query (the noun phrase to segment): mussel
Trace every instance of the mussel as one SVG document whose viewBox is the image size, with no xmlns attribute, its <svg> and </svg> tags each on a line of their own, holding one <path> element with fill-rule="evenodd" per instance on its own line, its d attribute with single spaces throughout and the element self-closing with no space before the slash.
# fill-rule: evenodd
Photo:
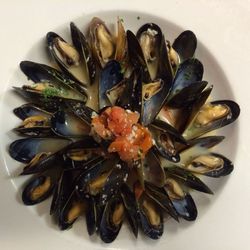
<svg viewBox="0 0 250 250">
<path fill-rule="evenodd" d="M 194 173 L 201 174 L 212 177 L 219 177 L 224 176 L 230 174 L 233 170 L 233 165 L 231 161 L 225 157 L 219 154 L 213 153 L 209 153 L 205 154 L 202 154 L 198 156 L 193 158 L 190 162 L 186 164 L 185 168 L 190 171 Z"/>
<path fill-rule="evenodd" d="M 142 229 L 145 234 L 146 235 L 152 239 L 158 239 L 162 236 L 164 227 L 163 224 L 163 217 L 161 209 L 156 202 L 149 198 L 145 195 L 143 195 L 138 202 L 139 206 L 139 215 Z"/>
<path fill-rule="evenodd" d="M 108 29 L 104 22 L 100 19 L 96 17 L 92 19 L 92 20 L 89 27 L 89 41 L 90 45 L 95 57 L 96 61 L 103 67 L 107 64 L 106 63 L 113 59 L 115 54 L 116 48 L 115 41 L 114 43 L 114 38 L 111 33 Z"/>
<path fill-rule="evenodd" d="M 27 205 L 33 205 L 41 202 L 48 198 L 52 193 L 55 185 L 55 180 L 54 183 L 50 175 L 42 174 L 31 179 L 30 181 L 25 187 L 22 194 L 22 199 L 24 204 Z"/>
<path fill-rule="evenodd" d="M 67 139 L 55 138 L 23 138 L 25 139 L 20 139 L 13 142 L 9 147 L 9 153 L 11 157 L 18 161 L 25 163 L 29 163 L 37 154 L 42 153 L 50 154 L 58 151 L 63 148 L 67 146 L 71 141 Z"/>
<path fill-rule="evenodd" d="M 102 240 L 106 243 L 109 243 L 113 241 L 117 236 L 120 230 L 125 214 L 125 208 L 123 203 L 121 197 L 117 197 L 115 196 L 110 198 L 105 207 L 102 217 L 100 225 L 100 236 Z"/>
<path fill-rule="evenodd" d="M 226 101 L 222 100 L 223 101 L 214 101 L 210 103 L 206 104 L 202 107 L 194 118 L 184 132 L 183 135 L 186 139 L 192 139 L 202 135 L 208 132 L 225 126 L 235 121 L 238 117 L 240 113 L 240 109 L 237 103 L 236 103 L 232 101 L 225 100 Z"/>
<path fill-rule="evenodd" d="M 177 211 L 178 215 L 185 219 L 189 221 L 195 220 L 197 216 L 197 209 L 195 204 L 190 194 L 186 193 L 181 186 L 177 181 L 171 178 L 166 178 L 165 189 L 169 196 L 176 211 Z"/>
</svg>

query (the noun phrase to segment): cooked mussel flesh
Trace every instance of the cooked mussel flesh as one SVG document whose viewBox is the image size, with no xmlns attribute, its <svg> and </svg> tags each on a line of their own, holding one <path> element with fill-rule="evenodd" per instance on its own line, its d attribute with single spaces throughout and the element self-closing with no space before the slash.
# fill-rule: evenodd
<svg viewBox="0 0 250 250">
<path fill-rule="evenodd" d="M 203 154 L 193 158 L 185 167 L 188 170 L 194 173 L 201 174 L 212 177 L 219 177 L 224 176 L 230 174 L 233 170 L 233 166 L 232 162 L 225 157 L 219 154 L 213 153 L 206 153 L 208 154 Z"/>
<path fill-rule="evenodd" d="M 96 17 L 94 17 L 91 22 L 89 28 L 89 41 L 90 45 L 95 57 L 96 61 L 103 67 L 107 64 L 106 63 L 113 59 L 115 54 L 116 48 L 114 41 L 114 39 L 112 35 L 105 24 L 102 20 Z"/>
</svg>

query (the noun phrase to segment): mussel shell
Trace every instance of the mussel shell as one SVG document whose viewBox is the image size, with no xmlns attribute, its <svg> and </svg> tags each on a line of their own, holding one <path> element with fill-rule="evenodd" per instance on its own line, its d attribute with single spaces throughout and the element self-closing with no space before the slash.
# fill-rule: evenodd
<svg viewBox="0 0 250 250">
<path fill-rule="evenodd" d="M 179 181 L 185 186 L 189 187 L 195 190 L 209 194 L 213 194 L 213 193 L 207 185 L 202 182 L 199 178 L 194 175 L 189 171 L 177 166 L 172 166 L 174 167 L 169 167 L 165 168 L 166 174 L 166 175 L 171 177 Z"/>
<path fill-rule="evenodd" d="M 155 128 L 163 133 L 167 133 L 171 135 L 175 138 L 175 142 L 176 141 L 183 144 L 187 144 L 186 140 L 185 139 L 174 127 L 167 123 L 161 120 L 158 119 L 154 120 L 154 121 L 151 126 Z"/>
<path fill-rule="evenodd" d="M 172 108 L 176 108 L 178 109 L 187 107 L 195 101 L 197 100 L 197 96 L 199 96 L 204 88 L 207 86 L 208 82 L 204 81 L 199 81 L 201 82 L 194 82 L 189 85 L 181 90 L 169 100 L 168 99 L 167 105 Z"/>
<path fill-rule="evenodd" d="M 81 137 L 89 134 L 90 132 L 90 128 L 89 124 L 88 124 L 73 114 L 68 112 L 63 111 L 59 111 L 55 113 L 54 113 L 51 119 L 51 127 L 54 133 L 55 133 L 60 136 L 67 137 Z"/>
<path fill-rule="evenodd" d="M 240 108 L 238 104 L 233 101 L 227 100 L 223 100 L 219 101 L 214 101 L 207 105 L 217 106 L 215 105 L 221 105 L 225 107 L 229 110 L 224 116 L 214 120 L 204 125 L 199 126 L 195 125 L 197 115 L 186 129 L 183 134 L 184 138 L 191 139 L 196 138 L 200 136 L 213 130 L 221 128 L 235 121 L 238 117 L 240 113 Z"/>
<path fill-rule="evenodd" d="M 66 170 L 62 171 L 61 175 L 56 184 L 53 194 L 53 198 L 51 204 L 50 210 L 50 214 L 56 214 L 56 215 L 60 214 L 61 211 L 70 197 L 71 194 L 74 189 L 74 185 L 75 173 L 72 171 L 64 171 Z"/>
<path fill-rule="evenodd" d="M 162 32 L 159 26 L 153 23 L 147 23 L 142 26 L 139 29 L 136 34 L 136 36 L 140 44 L 142 52 L 143 52 L 144 58 L 147 64 L 148 70 L 150 74 L 151 79 L 154 80 L 157 76 L 158 69 L 159 65 L 160 49 L 160 45 L 162 37 Z M 143 35 L 145 38 L 145 34 L 147 37 L 147 41 L 143 40 L 146 38 L 143 39 Z M 149 41 L 148 39 L 153 39 Z"/>
<path fill-rule="evenodd" d="M 53 84 L 57 83 L 61 85 L 63 87 L 69 88 L 75 91 L 81 95 L 82 97 L 82 101 L 86 101 L 88 97 L 85 86 L 74 81 L 68 77 L 68 76 L 61 72 L 51 67 L 44 64 L 41 64 L 29 61 L 23 61 L 20 63 L 20 67 L 24 74 L 35 83 L 40 82 L 48 82 Z"/>
<path fill-rule="evenodd" d="M 120 197 L 118 196 L 111 198 L 107 203 L 104 210 L 101 221 L 100 226 L 100 236 L 102 240 L 106 243 L 110 243 L 115 240 L 115 239 L 119 233 L 120 229 L 121 228 L 124 216 L 124 213 L 119 216 L 121 216 L 119 224 L 117 225 L 113 223 L 112 218 L 117 204 L 121 204 L 121 206 L 124 206 L 122 201 Z"/>
<path fill-rule="evenodd" d="M 123 109 L 128 109 L 132 111 L 135 111 L 134 102 L 136 101 L 134 97 L 138 98 L 137 101 L 137 103 L 139 98 L 141 102 L 141 95 L 139 96 L 140 93 L 137 94 L 139 95 L 135 95 L 135 86 L 137 85 L 138 77 L 138 72 L 134 70 L 128 79 L 124 78 L 123 82 L 125 83 L 125 87 L 124 90 L 118 98 L 116 102 L 116 105 L 125 108 Z M 141 111 L 141 108 L 139 108 L 139 111 Z"/>
<path fill-rule="evenodd" d="M 106 95 L 109 101 L 112 106 L 115 106 L 117 102 L 120 98 L 124 92 L 125 88 L 128 83 L 127 79 L 123 79 L 123 80 L 114 86 L 110 89 L 106 91 Z"/>
<path fill-rule="evenodd" d="M 59 227 L 61 230 L 65 230 L 71 228 L 80 215 L 82 214 L 85 207 L 85 202 L 81 200 L 79 200 L 75 193 L 75 191 L 73 191 L 62 209 L 61 210 L 58 217 L 58 221 Z"/>
<path fill-rule="evenodd" d="M 142 110 L 143 108 L 142 114 L 142 118 L 141 118 L 143 126 L 147 126 L 153 121 L 160 111 L 165 102 L 166 99 L 170 88 L 170 86 L 167 82 L 160 79 L 158 80 L 161 84 L 160 90 L 150 98 L 148 100 L 144 100 L 144 95 L 143 97 L 143 101 Z M 145 88 L 147 84 L 143 84 L 143 88 Z"/>
<path fill-rule="evenodd" d="M 165 211 L 173 218 L 178 222 L 178 215 L 172 202 L 167 192 L 162 187 L 160 188 L 155 185 L 153 185 L 150 183 L 146 183 L 146 195 L 155 202 Z"/>
<path fill-rule="evenodd" d="M 31 179 L 25 187 L 22 193 L 22 199 L 24 204 L 27 205 L 33 205 L 41 202 L 48 198 L 52 193 L 55 184 L 49 175 L 44 174 L 35 177 Z M 32 197 L 33 193 L 34 191 L 35 193 L 34 197 Z M 44 188 L 45 190 L 42 189 Z M 44 190 L 44 194 L 43 192 Z"/>
<path fill-rule="evenodd" d="M 83 34 L 76 25 L 72 22 L 70 24 L 71 34 L 72 40 L 74 45 L 77 49 L 80 54 L 83 58 L 83 60 L 86 65 L 85 65 L 89 79 L 90 84 L 93 84 L 96 74 L 96 65 L 94 61 L 90 47 L 84 35 Z"/>
<path fill-rule="evenodd" d="M 168 90 L 164 92 L 167 93 L 171 88 L 173 83 L 174 73 L 171 64 L 168 52 L 164 35 L 163 34 L 161 39 L 160 46 L 160 50 L 159 48 L 160 53 L 159 64 L 158 68 L 157 77 L 163 80 L 165 83 L 167 89 Z"/>
<path fill-rule="evenodd" d="M 213 86 L 209 86 L 203 91 L 199 94 L 198 94 L 196 98 L 190 105 L 183 108 L 182 111 L 182 122 L 179 124 L 178 129 L 181 132 L 183 132 L 191 123 L 197 114 L 200 109 L 206 102 L 211 93 Z"/>
<path fill-rule="evenodd" d="M 155 135 L 155 147 L 160 155 L 170 161 L 175 162 L 179 162 L 180 160 L 180 156 L 176 147 L 176 142 L 183 144 L 187 144 L 185 140 L 182 136 L 175 128 L 161 120 L 154 120 L 156 121 L 152 124 L 152 128 L 154 128 L 153 132 Z"/>
<path fill-rule="evenodd" d="M 99 86 L 99 108 L 101 109 L 107 106 L 110 106 L 110 103 L 105 93 L 117 84 L 123 79 L 123 75 L 121 72 L 121 68 L 120 63 L 114 60 L 108 62 L 101 72 Z"/>
<path fill-rule="evenodd" d="M 121 186 L 121 195 L 125 208 L 126 216 L 133 232 L 136 238 L 137 238 L 138 234 L 138 220 L 137 218 L 138 214 L 138 210 L 136 205 L 136 201 L 134 193 L 132 192 L 126 184 L 125 184 Z"/>
<path fill-rule="evenodd" d="M 185 197 L 182 198 L 184 199 L 172 200 L 172 202 L 179 216 L 188 221 L 194 221 L 197 217 L 198 212 L 196 206 L 192 197 L 190 194 L 186 194 Z"/>
<path fill-rule="evenodd" d="M 75 81 L 80 83 L 86 85 L 86 77 L 83 76 L 84 72 L 84 68 L 82 54 L 79 53 L 78 49 L 68 43 L 61 37 L 57 34 L 53 32 L 48 32 L 46 36 L 47 40 L 48 48 L 51 55 L 60 68 L 66 75 Z M 72 51 L 73 49 L 77 55 L 78 62 L 73 62 L 71 57 L 69 64 L 68 60 L 63 58 L 63 56 L 56 45 L 57 41 L 60 41 L 66 44 L 71 47 Z M 78 74 L 76 77 L 76 74 L 72 70 L 73 67 L 78 69 L 82 75 L 80 78 Z M 66 60 L 67 62 L 63 61 Z M 58 54 L 59 52 L 60 56 Z"/>
<path fill-rule="evenodd" d="M 41 114 L 36 115 L 28 117 L 25 119 L 23 121 L 19 126 L 13 130 L 21 134 L 32 136 L 42 136 L 51 135 L 50 118 L 50 117 L 52 117 L 47 114 L 43 114 L 41 111 Z"/>
<path fill-rule="evenodd" d="M 203 76 L 203 71 L 204 71 L 202 63 L 197 59 L 188 59 L 179 65 L 178 69 L 176 73 L 173 81 L 173 85 L 169 94 L 167 102 L 173 98 L 178 92 L 187 87 L 192 83 L 201 81 Z"/>
<path fill-rule="evenodd" d="M 98 157 L 90 163 L 86 166 L 86 170 L 84 167 L 83 170 L 84 170 L 77 178 L 75 183 L 75 187 L 78 195 L 80 197 L 84 194 L 89 192 L 89 190 L 87 190 L 87 187 L 90 182 L 96 178 L 100 177 L 100 176 L 103 172 L 108 171 L 112 168 L 112 164 L 110 167 L 109 163 L 106 163 L 104 158 L 102 157 Z"/>
<path fill-rule="evenodd" d="M 39 105 L 39 104 L 43 103 L 44 108 L 51 111 L 51 112 L 55 112 L 59 110 L 59 107 L 63 107 L 68 101 L 74 101 L 74 99 L 67 98 L 69 97 L 67 96 L 66 98 L 61 96 L 49 95 L 48 96 L 44 95 L 44 93 L 40 91 L 35 91 L 30 88 L 30 86 L 25 86 L 21 87 L 13 87 L 14 91 L 18 94 L 29 101 L 33 102 Z M 82 96 L 81 98 L 77 98 L 75 99 L 79 101 L 77 102 L 83 102 L 80 100 L 82 100 Z M 83 103 L 84 103 L 87 101 L 85 100 Z"/>
<path fill-rule="evenodd" d="M 128 29 L 126 33 L 127 35 L 128 45 L 128 49 L 130 61 L 134 68 L 137 69 L 142 69 L 143 74 L 142 75 L 142 81 L 145 83 L 151 82 L 151 78 L 148 69 L 147 64 L 145 60 L 144 55 L 139 42 L 135 35 L 129 30 Z"/>
<path fill-rule="evenodd" d="M 178 215 L 186 220 L 191 221 L 195 220 L 197 216 L 197 209 L 195 204 L 190 194 L 183 190 L 182 186 L 175 180 L 166 179 L 166 184 L 165 189 L 167 193 L 168 193 L 174 207 Z"/>
<path fill-rule="evenodd" d="M 147 154 L 144 163 L 144 180 L 155 185 L 159 187 L 163 187 L 164 185 L 166 176 L 165 175 L 164 169 L 162 168 L 160 160 L 156 153 L 154 149 L 151 149 Z"/>
<path fill-rule="evenodd" d="M 95 201 L 94 197 L 90 197 L 87 201 L 86 219 L 87 230 L 89 235 L 91 236 L 92 235 L 96 232 L 98 226 L 97 223 L 97 204 L 96 199 Z"/>
<path fill-rule="evenodd" d="M 217 160 L 218 161 L 220 161 L 221 165 L 217 165 L 216 168 L 211 168 L 208 166 L 202 164 L 202 166 L 199 164 L 194 162 L 197 158 L 198 157 L 194 157 L 189 164 L 187 164 L 185 168 L 190 171 L 196 173 L 206 175 L 206 176 L 218 178 L 219 177 L 228 175 L 233 171 L 234 167 L 232 162 L 224 156 L 216 153 L 208 153 L 210 154 L 206 154 L 198 156 L 199 157 L 211 157 L 211 160 L 214 161 L 213 158 Z M 199 169 L 199 167 L 202 167 L 202 169 Z"/>
<path fill-rule="evenodd" d="M 112 197 L 110 196 L 116 195 L 119 190 L 120 187 L 125 183 L 126 183 L 129 173 L 129 169 L 126 163 L 122 161 L 121 161 L 117 163 L 108 177 L 100 193 L 100 199 L 99 201 L 101 205 L 105 205 L 107 201 Z"/>
<path fill-rule="evenodd" d="M 195 35 L 192 31 L 188 30 L 182 32 L 175 40 L 172 46 L 174 49 L 178 54 L 180 58 L 181 62 L 193 57 L 197 46 L 197 39 Z"/>
<path fill-rule="evenodd" d="M 91 22 L 89 26 L 89 43 L 94 56 L 96 61 L 98 62 L 101 67 L 104 67 L 110 60 L 114 59 L 115 49 L 115 45 L 111 33 L 105 24 L 100 18 L 96 17 L 94 17 Z M 105 35 L 104 35 L 106 40 L 105 43 L 106 48 L 102 52 L 101 45 L 102 45 L 100 41 L 99 42 L 100 37 L 98 37 L 98 30 L 101 26 L 103 30 Z M 106 57 L 104 58 L 103 52 L 108 53 L 107 58 Z M 109 51 L 107 50 L 112 49 Z"/>
<path fill-rule="evenodd" d="M 144 234 L 154 240 L 158 239 L 162 236 L 164 228 L 163 221 L 163 214 L 161 210 L 156 203 L 152 200 L 146 197 L 142 197 L 142 200 L 140 201 L 139 208 L 139 215 L 142 231 L 143 229 Z M 150 220 L 149 215 L 150 213 L 150 216 L 158 215 L 159 217 L 159 224 L 157 225 L 153 225 Z M 148 202 L 146 203 L 151 205 L 148 208 L 147 206 L 147 211 L 145 211 L 145 204 L 147 204 L 143 202 Z"/>
<path fill-rule="evenodd" d="M 39 137 L 45 136 L 49 136 L 53 134 L 51 130 L 50 126 L 43 126 L 45 127 L 39 126 L 35 126 L 37 127 L 31 127 L 27 128 L 23 127 L 18 127 L 14 129 L 17 132 L 22 135 L 35 136 L 41 136 Z"/>
<path fill-rule="evenodd" d="M 9 149 L 9 153 L 11 157 L 18 161 L 25 163 L 29 163 L 35 156 L 36 155 L 41 152 L 45 152 L 52 153 L 58 151 L 66 146 L 70 143 L 70 140 L 57 138 L 23 138 L 25 139 L 20 139 L 15 141 L 10 144 Z"/>
<path fill-rule="evenodd" d="M 28 104 L 21 105 L 21 106 L 14 109 L 13 111 L 16 116 L 23 120 L 24 120 L 29 117 L 34 116 L 40 115 L 44 116 L 48 118 L 51 117 L 51 113 L 34 104 L 30 103 L 26 103 Z"/>
<path fill-rule="evenodd" d="M 124 28 L 122 19 L 118 18 L 117 25 L 117 33 L 116 46 L 116 50 L 114 59 L 123 64 L 123 68 L 124 70 L 127 66 L 128 62 L 128 47 L 126 33 Z"/>
</svg>

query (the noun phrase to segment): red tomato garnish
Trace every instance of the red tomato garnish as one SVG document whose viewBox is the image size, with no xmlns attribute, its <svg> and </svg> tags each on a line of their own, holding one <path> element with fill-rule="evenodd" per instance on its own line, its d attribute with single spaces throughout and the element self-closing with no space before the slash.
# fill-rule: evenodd
<svg viewBox="0 0 250 250">
<path fill-rule="evenodd" d="M 117 152 L 122 160 L 128 162 L 139 159 L 144 157 L 147 152 L 152 146 L 152 138 L 150 133 L 147 128 L 144 127 L 137 123 L 139 119 L 139 114 L 128 110 L 124 110 L 124 109 L 120 107 L 114 106 L 115 107 L 110 107 L 103 111 L 101 115 L 97 116 L 92 119 L 92 125 L 95 132 L 97 134 L 102 138 L 105 139 L 113 140 L 108 149 L 109 152 Z"/>
</svg>

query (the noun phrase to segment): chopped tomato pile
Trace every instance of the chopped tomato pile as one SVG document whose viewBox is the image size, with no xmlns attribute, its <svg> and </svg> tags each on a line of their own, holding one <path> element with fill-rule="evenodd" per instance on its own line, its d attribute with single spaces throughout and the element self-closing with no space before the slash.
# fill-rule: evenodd
<svg viewBox="0 0 250 250">
<path fill-rule="evenodd" d="M 114 106 L 115 107 L 110 107 L 104 110 L 100 115 L 96 116 L 92 119 L 92 126 L 95 133 L 103 139 L 113 140 L 108 149 L 109 152 L 117 152 L 122 160 L 128 162 L 139 159 L 144 157 L 147 152 L 152 146 L 152 138 L 149 130 L 138 123 L 139 118 L 139 114 L 130 110 L 126 110 L 120 107 Z"/>
</svg>

